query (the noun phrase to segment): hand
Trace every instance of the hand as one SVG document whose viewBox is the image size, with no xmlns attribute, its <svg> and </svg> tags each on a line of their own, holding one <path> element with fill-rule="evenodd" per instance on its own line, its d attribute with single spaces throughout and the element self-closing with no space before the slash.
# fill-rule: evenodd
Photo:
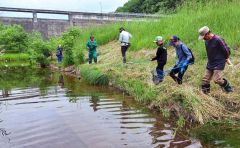
<svg viewBox="0 0 240 148">
<path fill-rule="evenodd" d="M 229 66 L 233 66 L 233 65 L 229 58 L 226 60 L 226 61 Z"/>
</svg>

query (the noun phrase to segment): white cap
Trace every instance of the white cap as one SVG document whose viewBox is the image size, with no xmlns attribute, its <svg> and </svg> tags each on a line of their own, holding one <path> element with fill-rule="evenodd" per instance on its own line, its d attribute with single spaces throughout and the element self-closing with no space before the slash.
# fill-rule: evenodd
<svg viewBox="0 0 240 148">
<path fill-rule="evenodd" d="M 205 26 L 199 29 L 199 40 L 202 40 L 204 37 L 210 30 L 207 26 Z"/>
<path fill-rule="evenodd" d="M 156 42 L 164 40 L 163 39 L 163 37 L 161 36 L 156 36 L 155 40 L 152 42 Z"/>
</svg>

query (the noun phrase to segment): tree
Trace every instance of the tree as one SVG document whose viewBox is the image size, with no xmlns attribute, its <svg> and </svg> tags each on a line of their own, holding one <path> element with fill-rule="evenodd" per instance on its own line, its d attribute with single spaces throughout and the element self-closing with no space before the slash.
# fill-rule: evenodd
<svg viewBox="0 0 240 148">
<path fill-rule="evenodd" d="M 22 52 L 26 50 L 27 49 L 28 35 L 24 30 L 22 26 L 18 25 L 6 26 L 1 25 L 0 28 L 1 32 L 0 33 L 0 45 L 2 45 L 5 50 L 9 50 L 18 52 Z"/>
</svg>

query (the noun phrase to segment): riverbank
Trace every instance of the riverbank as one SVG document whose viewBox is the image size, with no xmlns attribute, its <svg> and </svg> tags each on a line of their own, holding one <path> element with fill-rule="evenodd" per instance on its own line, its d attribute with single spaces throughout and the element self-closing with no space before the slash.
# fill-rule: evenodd
<svg viewBox="0 0 240 148">
<path fill-rule="evenodd" d="M 178 120 L 184 119 L 189 122 L 203 124 L 209 121 L 218 120 L 225 120 L 227 119 L 236 120 L 240 119 L 239 110 L 240 112 L 239 87 L 239 80 L 237 79 L 239 76 L 239 65 L 236 58 L 232 59 L 235 66 L 231 67 L 226 67 L 225 74 L 226 78 L 228 78 L 234 87 L 234 92 L 230 94 L 227 94 L 220 89 L 217 85 L 213 84 L 210 95 L 203 94 L 200 89 L 201 79 L 205 69 L 206 61 L 197 61 L 194 65 L 190 65 L 183 80 L 183 84 L 181 85 L 176 84 L 169 76 L 166 76 L 164 81 L 157 86 L 153 84 L 152 79 L 151 70 L 155 69 L 156 65 L 156 62 L 151 62 L 149 59 L 155 55 L 156 50 L 143 49 L 136 52 L 128 52 L 127 54 L 128 64 L 122 64 L 120 51 L 118 42 L 110 42 L 110 43 L 100 47 L 98 50 L 99 54 L 99 60 L 98 64 L 85 64 L 78 66 L 81 72 L 81 76 L 91 83 L 91 80 L 105 78 L 104 82 L 109 82 L 108 84 L 119 88 L 134 96 L 136 100 L 145 104 L 152 108 L 160 110 L 164 116 L 169 117 L 171 116 L 178 117 Z M 165 70 L 174 65 L 174 58 L 173 49 L 168 50 L 169 61 L 165 68 Z M 99 73 L 95 75 L 91 73 Z"/>
</svg>

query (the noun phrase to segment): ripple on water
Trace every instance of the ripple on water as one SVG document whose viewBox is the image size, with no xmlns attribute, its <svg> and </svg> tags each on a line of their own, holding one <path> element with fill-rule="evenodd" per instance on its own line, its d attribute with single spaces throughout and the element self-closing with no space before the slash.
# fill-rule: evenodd
<svg viewBox="0 0 240 148">
<path fill-rule="evenodd" d="M 80 86 L 84 84 L 70 80 L 65 82 L 65 89 L 58 86 L 51 86 L 44 89 L 27 87 L 22 89 L 18 88 L 12 89 L 7 97 L 0 96 L 1 119 L 0 123 L 1 131 L 0 142 L 0 146 L 15 148 L 38 148 L 55 147 L 59 148 L 94 147 L 98 148 L 115 147 L 164 147 L 178 147 L 197 146 L 201 145 L 197 140 L 193 139 L 173 136 L 174 134 L 169 123 L 164 122 L 153 114 L 142 111 L 143 106 L 140 106 L 131 99 L 122 98 L 122 95 L 114 95 L 107 90 L 102 90 L 102 88 L 86 86 Z M 69 91 L 70 88 L 79 90 Z M 90 95 L 93 94 L 98 91 L 98 95 Z M 10 140 L 1 140 L 4 137 Z M 74 87 L 70 86 L 74 84 Z"/>
</svg>

